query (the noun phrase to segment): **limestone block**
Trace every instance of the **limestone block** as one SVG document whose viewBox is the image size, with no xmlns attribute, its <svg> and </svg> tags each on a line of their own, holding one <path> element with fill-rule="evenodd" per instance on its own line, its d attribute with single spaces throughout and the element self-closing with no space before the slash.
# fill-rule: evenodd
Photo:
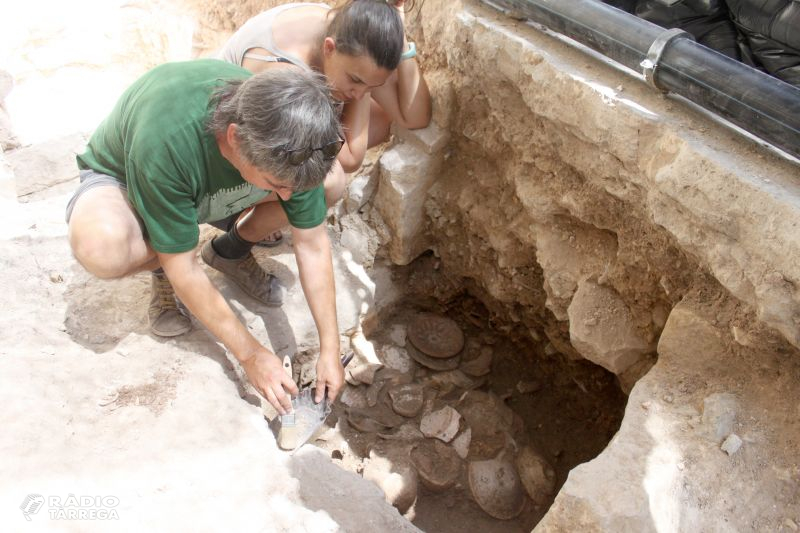
<svg viewBox="0 0 800 533">
<path fill-rule="evenodd" d="M 21 197 L 73 179 L 78 176 L 78 168 L 75 161 L 75 156 L 83 151 L 87 140 L 83 134 L 77 133 L 16 150 L 8 155 L 8 160 L 14 170 L 17 189 L 17 194 Z"/>
<path fill-rule="evenodd" d="M 447 131 L 441 128 L 436 123 L 432 122 L 425 128 L 410 130 L 398 126 L 394 127 L 394 133 L 396 137 L 404 142 L 412 144 L 423 150 L 426 154 L 433 155 L 443 150 L 449 140 L 449 135 Z"/>
<path fill-rule="evenodd" d="M 424 205 L 430 187 L 438 176 L 440 164 L 437 158 L 410 144 L 401 144 L 385 152 L 380 160 L 380 182 L 374 204 L 391 233 L 391 240 L 388 246 L 390 258 L 395 264 L 406 265 L 429 247 L 429 239 L 425 233 Z"/>
<path fill-rule="evenodd" d="M 591 281 L 583 281 L 579 286 L 568 309 L 570 324 L 570 338 L 573 345 L 586 358 L 616 374 L 621 373 L 654 349 L 638 332 L 633 322 L 631 312 L 618 293 L 611 288 L 599 285 Z"/>
</svg>

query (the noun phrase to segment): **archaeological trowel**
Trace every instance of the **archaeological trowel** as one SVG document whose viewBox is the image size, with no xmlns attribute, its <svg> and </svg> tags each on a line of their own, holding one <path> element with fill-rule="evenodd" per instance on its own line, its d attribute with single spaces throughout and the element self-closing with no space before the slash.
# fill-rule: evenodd
<svg viewBox="0 0 800 533">
<path fill-rule="evenodd" d="M 294 451 L 298 449 L 309 440 L 316 431 L 324 422 L 331 410 L 326 391 L 322 400 L 318 403 L 314 402 L 316 390 L 309 385 L 300 389 L 298 395 L 291 400 L 293 411 L 280 417 L 280 426 L 277 439 L 278 445 L 282 450 Z M 286 355 L 283 360 L 284 370 L 291 379 L 292 373 L 291 359 Z M 346 367 L 355 355 L 351 352 L 341 357 L 342 366 Z"/>
</svg>

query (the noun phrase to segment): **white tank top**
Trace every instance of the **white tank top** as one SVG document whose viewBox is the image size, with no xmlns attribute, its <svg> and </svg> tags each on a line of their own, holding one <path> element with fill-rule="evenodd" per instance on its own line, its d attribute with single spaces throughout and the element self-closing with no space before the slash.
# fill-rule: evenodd
<svg viewBox="0 0 800 533">
<path fill-rule="evenodd" d="M 241 66 L 244 58 L 249 58 L 272 62 L 281 62 L 290 63 L 306 70 L 311 70 L 309 66 L 295 55 L 286 52 L 277 47 L 274 41 L 273 32 L 273 25 L 277 16 L 287 10 L 300 7 L 315 6 L 330 9 L 330 7 L 324 4 L 306 2 L 302 3 L 289 3 L 265 11 L 248 20 L 242 27 L 233 34 L 218 53 L 217 58 Z M 251 48 L 262 48 L 269 51 L 271 55 L 248 53 Z"/>
</svg>

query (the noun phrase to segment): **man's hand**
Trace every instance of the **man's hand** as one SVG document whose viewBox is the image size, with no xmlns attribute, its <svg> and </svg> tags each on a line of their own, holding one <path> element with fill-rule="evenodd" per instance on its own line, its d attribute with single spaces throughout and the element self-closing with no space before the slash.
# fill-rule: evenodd
<svg viewBox="0 0 800 533">
<path fill-rule="evenodd" d="M 263 348 L 247 359 L 241 362 L 250 382 L 263 397 L 283 416 L 292 410 L 290 395 L 294 396 L 298 394 L 298 389 L 293 379 L 285 373 L 280 358 Z"/>
<path fill-rule="evenodd" d="M 318 360 L 316 368 L 316 387 L 315 402 L 319 403 L 323 398 L 327 386 L 328 401 L 332 402 L 336 399 L 344 383 L 344 369 L 338 355 L 328 356 L 321 354 Z"/>
</svg>

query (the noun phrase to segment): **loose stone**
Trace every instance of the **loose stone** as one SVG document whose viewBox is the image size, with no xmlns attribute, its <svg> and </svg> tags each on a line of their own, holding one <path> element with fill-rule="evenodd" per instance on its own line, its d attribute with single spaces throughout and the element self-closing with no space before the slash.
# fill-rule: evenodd
<svg viewBox="0 0 800 533">
<path fill-rule="evenodd" d="M 721 445 L 721 449 L 725 452 L 730 456 L 737 452 L 741 447 L 743 443 L 742 439 L 737 435 L 732 433 L 725 439 Z"/>
</svg>

